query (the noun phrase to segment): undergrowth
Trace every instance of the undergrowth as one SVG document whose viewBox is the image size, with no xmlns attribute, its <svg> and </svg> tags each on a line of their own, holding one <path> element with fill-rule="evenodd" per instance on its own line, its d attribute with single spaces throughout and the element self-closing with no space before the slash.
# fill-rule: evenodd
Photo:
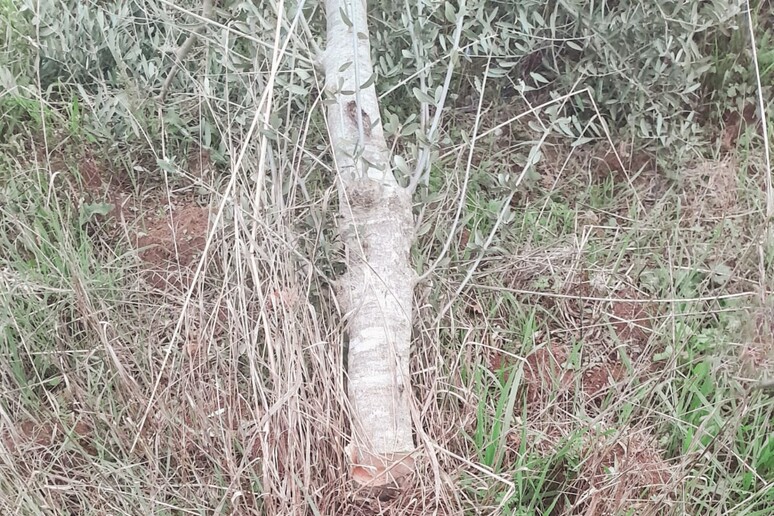
<svg viewBox="0 0 774 516">
<path fill-rule="evenodd" d="M 430 159 L 415 196 L 417 238 L 412 255 L 419 273 L 412 364 L 419 470 L 391 500 L 375 500 L 348 485 L 344 449 L 349 431 L 345 373 L 346 323 L 331 293 L 344 259 L 336 228 L 336 180 L 327 139 L 322 79 L 314 65 L 325 27 L 319 3 L 219 2 L 207 21 L 198 2 L 0 2 L 4 46 L 0 53 L 0 429 L 0 508 L 10 514 L 767 514 L 774 502 L 772 259 L 764 123 L 773 128 L 770 106 L 774 29 L 768 0 L 750 1 L 760 78 L 754 72 L 745 2 L 520 2 L 417 3 L 372 2 L 371 34 L 386 131 L 404 182 L 422 154 Z M 192 51 L 176 64 L 175 51 L 198 29 Z M 438 132 L 429 132 L 436 109 L 443 109 Z"/>
</svg>

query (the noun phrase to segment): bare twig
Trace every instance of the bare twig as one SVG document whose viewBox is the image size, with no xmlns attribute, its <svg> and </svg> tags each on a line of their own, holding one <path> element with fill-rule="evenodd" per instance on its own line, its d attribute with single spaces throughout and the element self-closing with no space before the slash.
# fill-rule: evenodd
<svg viewBox="0 0 774 516">
<path fill-rule="evenodd" d="M 190 52 L 195 41 L 206 27 L 207 23 L 202 23 L 196 27 L 176 53 L 175 57 L 175 61 L 162 87 L 161 92 L 158 97 L 160 102 L 164 101 L 171 85 L 176 75 L 184 60 Z M 204 0 L 203 4 L 202 17 L 208 20 L 212 17 L 213 5 L 213 0 Z"/>
<path fill-rule="evenodd" d="M 770 240 L 771 236 L 770 228 L 774 212 L 774 190 L 771 177 L 772 172 L 771 167 L 767 120 L 761 82 L 760 69 L 757 54 L 757 48 L 751 10 L 750 1 L 746 0 L 746 11 L 750 37 L 750 44 L 756 80 L 758 107 L 760 114 L 763 140 L 764 156 L 766 166 L 764 172 L 764 182 L 766 190 L 766 210 L 765 223 L 763 227 L 764 235 L 758 244 L 761 299 L 764 300 L 767 271 L 764 248 Z"/>
<path fill-rule="evenodd" d="M 428 144 L 423 147 L 418 158 L 415 170 L 412 175 L 408 188 L 409 193 L 413 194 L 417 187 L 420 181 L 424 179 L 426 184 L 429 177 L 430 164 L 429 161 L 432 143 L 437 134 L 444 106 L 448 93 L 454 69 L 459 59 L 459 46 L 464 19 L 466 14 L 464 8 L 460 8 L 454 35 L 454 43 L 449 55 L 449 61 L 443 85 L 443 91 L 435 111 L 434 118 L 427 135 Z"/>
<path fill-rule="evenodd" d="M 765 174 L 766 198 L 766 212 L 767 222 L 771 220 L 774 215 L 774 190 L 771 176 L 772 172 L 767 122 L 765 104 L 763 96 L 759 65 L 757 53 L 757 49 L 750 4 L 749 0 L 746 0 L 746 11 L 750 32 L 751 49 L 756 79 L 758 107 L 760 112 L 766 169 Z"/>
</svg>

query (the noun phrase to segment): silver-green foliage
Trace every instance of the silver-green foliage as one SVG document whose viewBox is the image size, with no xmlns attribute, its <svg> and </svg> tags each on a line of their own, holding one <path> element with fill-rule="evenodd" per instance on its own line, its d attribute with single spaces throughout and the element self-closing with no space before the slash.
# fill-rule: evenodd
<svg viewBox="0 0 774 516">
<path fill-rule="evenodd" d="M 460 58 L 450 99 L 463 92 L 477 94 L 481 89 L 481 75 L 486 69 L 492 91 L 517 93 L 533 101 L 558 97 L 588 87 L 608 123 L 664 145 L 693 141 L 699 128 L 695 112 L 707 98 L 706 79 L 722 56 L 723 43 L 733 34 L 747 30 L 741 11 L 742 0 L 490 0 L 397 2 L 372 0 L 370 27 L 379 91 L 388 93 L 383 112 L 388 132 L 422 133 L 420 103 L 437 103 L 453 45 L 455 24 L 463 16 Z M 201 25 L 202 1 L 80 0 L 21 0 L 13 17 L 16 48 L 39 57 L 39 68 L 10 72 L 9 53 L 0 62 L 0 77 L 13 77 L 28 84 L 40 82 L 43 94 L 62 96 L 62 87 L 71 90 L 64 98 L 65 102 L 76 93 L 91 118 L 87 122 L 98 135 L 114 139 L 155 139 L 154 130 L 161 125 L 173 135 L 194 136 L 206 146 L 225 148 L 217 135 L 249 125 L 275 51 L 273 44 L 279 4 L 271 1 L 225 0 L 216 3 L 212 22 L 188 54 L 173 84 L 160 121 L 158 107 L 153 101 L 175 61 L 175 53 L 193 29 Z M 325 31 L 317 1 L 284 2 L 281 39 L 294 32 L 288 51 L 282 54 L 275 85 L 275 121 L 311 109 L 319 84 L 312 66 L 314 58 L 310 36 L 321 43 Z M 602 128 L 587 97 L 578 94 L 562 113 L 550 113 L 567 121 L 558 127 L 570 137 L 601 135 Z M 733 91 L 751 92 L 750 84 L 738 84 Z M 307 21 L 291 25 L 300 9 Z"/>
<path fill-rule="evenodd" d="M 130 0 L 84 1 L 78 0 L 23 0 L 14 16 L 16 45 L 31 51 L 35 59 L 28 59 L 25 81 L 40 84 L 41 94 L 48 99 L 59 97 L 69 101 L 69 94 L 77 95 L 87 108 L 89 129 L 99 137 L 127 142 L 134 139 L 156 141 L 157 132 L 162 125 L 168 136 L 193 137 L 207 146 L 224 144 L 216 141 L 225 129 L 221 124 L 249 125 L 273 50 L 272 42 L 277 17 L 270 3 L 228 0 L 217 2 L 213 18 L 184 59 L 181 71 L 175 76 L 160 121 L 157 98 L 165 80 L 176 61 L 176 53 L 193 30 L 202 26 L 202 3 L 197 1 L 174 2 Z M 284 76 L 279 82 L 285 91 L 306 92 L 304 88 L 294 88 Z M 283 61 L 280 70 L 291 65 Z"/>
<path fill-rule="evenodd" d="M 727 40 L 729 34 L 747 31 L 741 8 L 744 0 L 609 0 L 591 1 L 569 0 L 470 0 L 466 2 L 420 2 L 409 8 L 385 0 L 380 3 L 374 41 L 381 73 L 390 85 L 415 75 L 426 75 L 427 91 L 432 98 L 444 72 L 443 54 L 451 47 L 454 23 L 459 16 L 465 16 L 462 41 L 464 70 L 488 70 L 489 82 L 501 90 L 528 96 L 529 100 L 554 98 L 588 87 L 606 120 L 618 128 L 624 128 L 641 138 L 655 140 L 663 146 L 691 140 L 699 129 L 696 111 L 707 98 L 705 81 L 715 62 L 713 46 Z M 574 120 L 575 131 L 592 118 L 594 111 L 587 97 L 578 95 L 568 113 Z M 592 119 L 588 136 L 601 135 L 602 127 Z M 481 82 L 475 81 L 475 86 L 480 92 Z"/>
</svg>

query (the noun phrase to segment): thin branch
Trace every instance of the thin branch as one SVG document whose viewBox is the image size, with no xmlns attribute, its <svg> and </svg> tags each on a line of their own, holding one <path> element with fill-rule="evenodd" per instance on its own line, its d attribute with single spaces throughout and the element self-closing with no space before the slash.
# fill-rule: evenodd
<svg viewBox="0 0 774 516">
<path fill-rule="evenodd" d="M 186 40 L 176 53 L 174 64 L 170 70 L 164 83 L 161 92 L 158 97 L 160 102 L 164 101 L 171 85 L 178 71 L 182 66 L 183 62 L 192 49 L 195 41 L 207 26 L 207 23 L 203 23 L 194 29 Z M 212 18 L 213 4 L 213 0 L 204 0 L 202 12 L 202 17 L 208 21 Z"/>
<path fill-rule="evenodd" d="M 774 190 L 771 176 L 772 172 L 766 112 L 760 73 L 760 68 L 757 53 L 757 46 L 753 27 L 753 23 L 750 4 L 749 0 L 746 0 L 747 12 L 747 16 L 750 32 L 752 57 L 754 66 L 757 86 L 757 93 L 759 108 L 761 119 L 762 131 L 766 169 L 765 181 L 766 191 L 766 208 L 767 223 L 769 223 L 774 215 Z"/>
<path fill-rule="evenodd" d="M 437 133 L 454 70 L 459 54 L 459 46 L 463 22 L 465 18 L 464 3 L 462 3 L 460 9 L 457 20 L 457 24 L 455 29 L 453 46 L 450 52 L 449 61 L 443 86 L 443 91 L 439 102 L 434 114 L 434 118 L 431 127 L 427 134 L 428 144 L 423 147 L 417 162 L 415 170 L 411 178 L 408 188 L 409 193 L 413 195 L 420 181 L 424 178 L 426 184 L 429 177 L 430 164 L 429 159 L 431 150 L 430 147 Z"/>
</svg>

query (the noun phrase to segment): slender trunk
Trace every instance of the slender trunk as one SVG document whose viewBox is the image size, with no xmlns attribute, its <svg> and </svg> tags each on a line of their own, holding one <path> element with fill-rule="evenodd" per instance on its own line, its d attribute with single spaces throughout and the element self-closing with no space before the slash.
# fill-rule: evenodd
<svg viewBox="0 0 774 516">
<path fill-rule="evenodd" d="M 351 441 L 348 447 L 352 478 L 360 484 L 384 485 L 414 470 L 409 353 L 413 313 L 413 292 L 416 276 L 410 265 L 410 250 L 413 239 L 412 203 L 409 193 L 397 183 L 391 169 L 389 151 L 384 138 L 374 83 L 367 24 L 365 0 L 326 0 L 327 26 L 327 46 L 322 59 L 328 95 L 333 98 L 328 108 L 329 132 L 338 174 L 342 238 L 345 244 L 347 272 L 339 284 L 337 294 L 346 317 L 349 337 L 348 368 L 348 394 L 351 407 Z"/>
</svg>

